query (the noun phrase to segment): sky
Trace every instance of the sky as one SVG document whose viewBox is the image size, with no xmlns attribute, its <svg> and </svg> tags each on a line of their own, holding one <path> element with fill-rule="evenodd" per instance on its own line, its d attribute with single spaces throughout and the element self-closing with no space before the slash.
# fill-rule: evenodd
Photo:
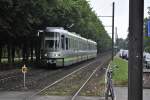
<svg viewBox="0 0 150 100">
<path fill-rule="evenodd" d="M 126 39 L 128 33 L 129 17 L 129 0 L 93 0 L 89 0 L 90 5 L 93 9 L 93 11 L 95 11 L 98 17 L 99 16 L 112 16 L 112 2 L 114 1 L 115 3 L 115 27 L 117 27 L 117 29 L 118 37 L 121 38 Z M 112 26 L 112 18 L 110 17 L 100 17 L 100 19 L 102 22 L 104 26 Z M 148 11 L 147 7 L 150 6 L 150 2 L 149 0 L 145 0 L 144 7 L 144 15 L 145 17 L 148 16 L 147 11 Z M 112 31 L 111 27 L 105 27 L 106 30 L 109 34 L 111 36 Z"/>
</svg>

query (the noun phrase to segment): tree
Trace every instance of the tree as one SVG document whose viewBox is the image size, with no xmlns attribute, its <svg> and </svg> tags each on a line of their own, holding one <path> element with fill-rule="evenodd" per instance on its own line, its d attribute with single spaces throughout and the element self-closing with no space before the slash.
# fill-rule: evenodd
<svg viewBox="0 0 150 100">
<path fill-rule="evenodd" d="M 150 37 L 148 35 L 148 28 L 147 21 L 150 20 L 150 7 L 148 7 L 149 12 L 148 10 L 149 17 L 145 18 L 144 21 L 144 49 L 146 52 L 150 52 Z"/>
<path fill-rule="evenodd" d="M 14 62 L 15 55 L 16 49 L 22 51 L 22 56 L 24 61 L 28 60 L 30 54 L 32 59 L 33 57 L 33 51 L 35 50 L 36 54 L 36 58 L 39 59 L 40 57 L 40 50 L 39 52 L 40 46 L 39 39 L 37 36 L 37 30 L 42 29 L 46 29 L 44 28 L 48 26 L 51 27 L 63 27 L 67 30 L 75 32 L 86 38 L 92 39 L 93 40 L 98 41 L 98 48 L 99 52 L 102 52 L 111 48 L 111 39 L 108 35 L 102 23 L 90 6 L 88 2 L 85 0 L 0 0 L 0 34 L 0 59 L 1 59 L 4 46 L 6 46 L 7 47 L 8 57 L 9 62 Z"/>
</svg>

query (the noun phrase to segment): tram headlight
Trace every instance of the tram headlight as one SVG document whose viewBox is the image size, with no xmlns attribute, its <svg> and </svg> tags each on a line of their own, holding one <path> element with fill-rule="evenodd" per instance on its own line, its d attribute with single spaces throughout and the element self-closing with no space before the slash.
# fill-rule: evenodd
<svg viewBox="0 0 150 100">
<path fill-rule="evenodd" d="M 60 56 L 60 54 L 56 54 L 53 56 L 58 57 Z"/>
<path fill-rule="evenodd" d="M 46 54 L 48 53 L 44 54 L 45 57 L 49 56 Z"/>
<path fill-rule="evenodd" d="M 56 58 L 58 55 L 59 54 L 55 54 Z"/>
</svg>

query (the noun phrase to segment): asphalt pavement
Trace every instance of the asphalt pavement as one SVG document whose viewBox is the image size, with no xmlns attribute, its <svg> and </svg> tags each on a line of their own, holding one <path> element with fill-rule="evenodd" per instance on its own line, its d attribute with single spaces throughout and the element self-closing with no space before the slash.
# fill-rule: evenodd
<svg viewBox="0 0 150 100">
<path fill-rule="evenodd" d="M 23 92 L 17 91 L 19 92 L 15 91 L 3 92 L 1 90 L 0 95 L 0 100 L 28 100 L 27 97 L 28 97 L 34 93 L 35 92 L 30 91 L 32 92 L 27 92 L 23 91 L 25 92 L 21 91 Z M 127 97 L 128 92 L 128 88 L 126 87 L 115 87 L 114 89 L 116 97 L 116 100 L 128 100 L 128 95 Z M 68 96 L 36 96 L 36 97 L 29 99 L 32 100 L 71 100 L 68 98 L 72 98 Z M 95 97 L 90 96 L 92 97 L 85 96 L 87 97 L 83 96 L 78 97 L 76 100 L 104 100 L 104 97 L 97 97 L 99 96 Z M 143 89 L 143 100 L 150 100 L 149 97 L 150 99 L 150 89 Z"/>
<path fill-rule="evenodd" d="M 116 87 L 114 88 L 116 96 L 116 100 L 128 100 L 128 88 L 126 87 Z M 143 89 L 143 100 L 150 100 L 150 89 Z"/>
</svg>

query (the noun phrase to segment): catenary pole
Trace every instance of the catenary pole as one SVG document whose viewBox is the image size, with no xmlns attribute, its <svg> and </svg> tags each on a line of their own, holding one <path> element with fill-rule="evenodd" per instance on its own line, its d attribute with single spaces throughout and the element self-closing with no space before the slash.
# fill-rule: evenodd
<svg viewBox="0 0 150 100">
<path fill-rule="evenodd" d="M 143 100 L 143 79 L 142 81 L 143 75 L 143 57 L 143 16 L 144 0 L 129 0 L 129 55 L 128 72 L 128 100 Z"/>
<path fill-rule="evenodd" d="M 112 60 L 113 62 L 114 52 L 114 15 L 115 7 L 115 3 L 113 1 L 112 14 Z"/>
</svg>

